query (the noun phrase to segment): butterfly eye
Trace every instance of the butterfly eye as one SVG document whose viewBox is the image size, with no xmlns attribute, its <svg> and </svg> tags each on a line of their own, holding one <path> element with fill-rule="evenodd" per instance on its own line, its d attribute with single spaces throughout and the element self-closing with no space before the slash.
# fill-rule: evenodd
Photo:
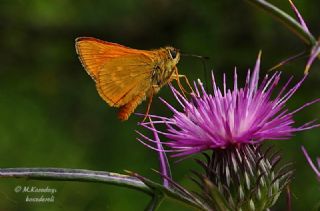
<svg viewBox="0 0 320 211">
<path fill-rule="evenodd" d="M 174 49 L 170 49 L 169 52 L 171 56 L 172 59 L 175 59 L 177 55 L 177 51 Z"/>
</svg>

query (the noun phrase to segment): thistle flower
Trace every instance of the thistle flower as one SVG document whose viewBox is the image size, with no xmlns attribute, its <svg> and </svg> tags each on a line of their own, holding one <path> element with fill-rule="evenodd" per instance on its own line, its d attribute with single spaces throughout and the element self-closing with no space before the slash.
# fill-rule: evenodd
<svg viewBox="0 0 320 211">
<path fill-rule="evenodd" d="M 236 147 L 243 144 L 258 144 L 266 140 L 281 140 L 290 138 L 294 132 L 310 129 L 319 126 L 319 124 L 313 124 L 314 121 L 308 122 L 303 125 L 298 127 L 294 127 L 293 115 L 307 106 L 319 101 L 320 98 L 305 104 L 299 108 L 290 112 L 285 108 L 285 104 L 298 89 L 306 78 L 306 76 L 291 88 L 287 91 L 289 84 L 292 80 L 292 76 L 289 80 L 282 88 L 275 98 L 271 99 L 272 92 L 280 80 L 281 72 L 276 72 L 270 78 L 267 74 L 258 86 L 259 76 L 260 56 L 259 54 L 252 76 L 249 69 L 244 88 L 238 88 L 236 70 L 234 74 L 234 86 L 232 90 L 226 88 L 226 78 L 224 74 L 223 91 L 218 88 L 215 81 L 214 75 L 212 73 L 213 94 L 208 94 L 200 80 L 198 80 L 198 85 L 195 84 L 195 90 L 190 101 L 189 101 L 175 89 L 171 87 L 173 94 L 182 107 L 184 111 L 179 111 L 163 99 L 161 99 L 166 106 L 173 112 L 173 116 L 168 117 L 152 115 L 155 124 L 164 124 L 166 127 L 166 131 L 159 131 L 150 126 L 150 122 L 141 123 L 141 125 L 149 129 L 164 135 L 169 140 L 162 144 L 170 148 L 169 152 L 173 152 L 173 157 L 176 157 L 189 155 L 210 149 L 225 149 L 229 147 Z M 148 142 L 153 140 L 145 139 Z"/>
<path fill-rule="evenodd" d="M 212 75 L 213 95 L 207 92 L 199 79 L 194 92 L 189 100 L 182 94 L 171 86 L 173 94 L 183 109 L 181 112 L 166 101 L 161 99 L 164 104 L 172 111 L 173 115 L 169 117 L 154 115 L 149 115 L 153 120 L 141 123 L 142 126 L 158 134 L 162 134 L 167 140 L 161 144 L 167 149 L 152 146 L 152 144 L 159 145 L 159 140 L 153 140 L 139 132 L 143 139 L 137 139 L 148 147 L 160 152 L 171 152 L 173 157 L 183 157 L 208 150 L 212 152 L 211 157 L 206 154 L 207 161 L 196 160 L 204 168 L 205 173 L 194 172 L 198 179 L 194 179 L 202 191 L 197 195 L 214 210 L 265 210 L 274 205 L 283 189 L 290 181 L 293 171 L 289 164 L 279 165 L 281 158 L 280 153 L 270 153 L 271 149 L 261 150 L 261 143 L 267 140 L 282 140 L 290 138 L 294 132 L 305 130 L 320 126 L 311 121 L 297 127 L 293 126 L 294 122 L 293 117 L 295 113 L 308 106 L 319 101 L 320 98 L 305 104 L 290 113 L 285 107 L 286 103 L 299 88 L 307 76 L 303 77 L 298 83 L 288 89 L 292 76 L 276 96 L 272 98 L 273 91 L 279 82 L 281 73 L 277 72 L 270 76 L 266 75 L 259 86 L 260 53 L 253 72 L 248 71 L 244 88 L 238 88 L 236 70 L 234 74 L 234 85 L 232 90 L 227 88 L 225 74 L 223 80 L 223 90 L 218 89 L 213 73 Z M 165 130 L 156 129 L 154 125 L 165 125 Z"/>
</svg>

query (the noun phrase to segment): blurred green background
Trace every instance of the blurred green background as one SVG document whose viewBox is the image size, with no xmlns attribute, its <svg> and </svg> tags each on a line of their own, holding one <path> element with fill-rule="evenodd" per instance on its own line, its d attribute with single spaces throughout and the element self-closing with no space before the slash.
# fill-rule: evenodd
<svg viewBox="0 0 320 211">
<path fill-rule="evenodd" d="M 75 1 L 67 0 L 2 0 L 0 4 L 0 138 L 0 167 L 58 167 L 103 170 L 124 173 L 124 169 L 134 171 L 156 180 L 159 178 L 151 169 L 158 168 L 156 153 L 137 142 L 135 130 L 145 131 L 137 126 L 138 116 L 133 116 L 126 122 L 118 121 L 115 109 L 108 107 L 98 95 L 94 83 L 81 66 L 76 54 L 74 46 L 75 37 L 90 36 L 140 49 L 150 49 L 171 45 L 189 53 L 210 56 L 207 66 L 215 71 L 216 77 L 221 79 L 223 71 L 228 73 L 229 84 L 232 85 L 233 68 L 237 66 L 242 82 L 247 69 L 253 66 L 259 50 L 263 50 L 262 61 L 262 71 L 264 72 L 279 61 L 305 49 L 304 44 L 294 35 L 264 12 L 242 1 L 206 0 L 202 1 L 164 0 Z M 142 210 L 151 198 L 135 191 L 106 185 L 71 182 L 55 182 L 0 179 L 0 210 Z M 312 157 L 320 154 L 320 129 L 315 129 L 296 134 L 293 138 L 287 141 L 273 141 L 277 148 L 281 149 L 284 160 L 293 162 L 296 168 L 296 174 L 291 186 L 294 211 L 312 209 L 320 199 L 320 184 L 303 157 L 300 147 L 303 143 Z M 288 108 L 292 110 L 306 102 L 319 97 L 320 75 L 320 62 L 316 61 L 311 70 L 311 75 L 303 86 L 289 102 Z M 48 187 L 57 189 L 54 203 L 28 203 L 24 201 L 27 194 L 13 192 L 16 185 L 25 186 Z M 320 34 L 319 0 L 304 0 L 295 2 L 315 36 Z M 197 167 L 191 158 L 179 163 L 172 162 L 173 178 L 193 191 L 198 189 L 189 179 L 189 170 Z M 185 74 L 192 80 L 199 78 L 203 79 L 203 68 L 200 60 L 192 58 L 182 58 L 178 66 L 181 74 Z M 302 77 L 306 57 L 281 68 L 284 72 L 282 83 L 291 75 L 295 75 L 295 82 Z M 296 117 L 297 126 L 320 116 L 320 104 L 316 104 L 300 112 Z M 160 210 L 185 210 L 189 208 L 166 199 Z M 155 97 L 151 112 L 160 114 L 167 112 L 164 105 Z M 164 87 L 159 94 L 170 102 L 175 103 L 168 87 Z M 291 14 L 290 6 L 286 0 L 274 1 L 273 3 Z M 285 210 L 285 198 L 283 195 L 274 210 Z M 146 107 L 145 103 L 136 110 L 143 113 Z"/>
</svg>

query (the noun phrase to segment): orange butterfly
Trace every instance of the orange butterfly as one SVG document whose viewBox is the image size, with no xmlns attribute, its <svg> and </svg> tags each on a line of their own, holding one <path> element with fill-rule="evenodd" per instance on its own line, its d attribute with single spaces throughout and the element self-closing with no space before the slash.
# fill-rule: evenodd
<svg viewBox="0 0 320 211">
<path fill-rule="evenodd" d="M 95 82 L 99 94 L 111 107 L 119 107 L 119 111 L 118 116 L 120 120 L 127 120 L 139 104 L 148 97 L 150 98 L 146 114 L 148 114 L 150 107 L 153 95 L 157 93 L 161 87 L 174 79 L 178 81 L 179 88 L 184 90 L 179 81 L 179 77 L 185 78 L 189 86 L 186 76 L 178 74 L 178 70 L 176 66 L 180 58 L 179 50 L 172 47 L 166 47 L 155 50 L 140 50 L 134 49 L 114 43 L 103 41 L 95 38 L 87 37 L 81 37 L 76 39 L 76 50 L 80 60 L 85 69 Z"/>
</svg>

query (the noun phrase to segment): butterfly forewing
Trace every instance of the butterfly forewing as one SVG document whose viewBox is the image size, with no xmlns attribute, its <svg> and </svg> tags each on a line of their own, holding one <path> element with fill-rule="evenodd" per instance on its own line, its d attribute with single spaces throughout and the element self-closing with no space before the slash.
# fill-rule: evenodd
<svg viewBox="0 0 320 211">
<path fill-rule="evenodd" d="M 98 74 L 96 82 L 97 88 L 102 98 L 111 106 L 119 107 L 125 105 L 137 96 L 145 95 L 147 91 L 151 85 L 151 79 L 152 67 L 151 63 L 150 58 L 142 55 L 128 55 L 111 59 L 106 63 L 102 67 Z"/>
<path fill-rule="evenodd" d="M 120 57 L 124 55 L 128 55 L 134 53 L 139 53 L 140 50 L 130 48 L 115 43 L 103 41 L 98 39 L 87 37 L 81 37 L 76 39 L 76 50 L 83 65 L 88 74 L 95 80 L 99 71 L 104 64 L 109 60 L 116 57 Z"/>
</svg>

